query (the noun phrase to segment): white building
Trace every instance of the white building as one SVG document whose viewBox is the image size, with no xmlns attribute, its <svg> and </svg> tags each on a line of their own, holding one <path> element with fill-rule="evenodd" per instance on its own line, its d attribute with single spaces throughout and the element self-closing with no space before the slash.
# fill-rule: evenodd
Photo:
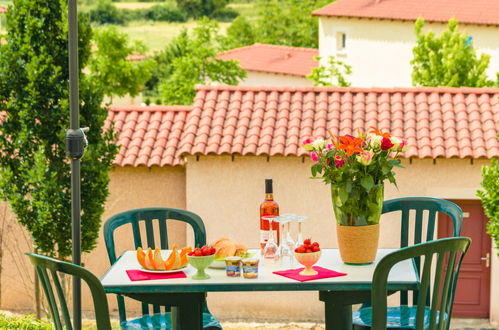
<svg viewBox="0 0 499 330">
<path fill-rule="evenodd" d="M 438 34 L 447 27 L 448 20 L 454 17 L 459 23 L 459 30 L 469 34 L 473 45 L 478 51 L 491 55 L 490 64 L 487 73 L 490 79 L 496 81 L 496 73 L 499 69 L 499 0 L 344 0 L 339 0 L 314 12 L 313 15 L 319 17 L 319 53 L 324 62 L 332 55 L 352 66 L 353 73 L 349 80 L 353 86 L 364 87 L 398 87 L 412 86 L 411 74 L 412 70 L 410 63 L 413 57 L 412 51 L 416 41 L 414 26 L 417 17 L 423 17 L 426 22 L 424 31 L 431 30 Z"/>
</svg>

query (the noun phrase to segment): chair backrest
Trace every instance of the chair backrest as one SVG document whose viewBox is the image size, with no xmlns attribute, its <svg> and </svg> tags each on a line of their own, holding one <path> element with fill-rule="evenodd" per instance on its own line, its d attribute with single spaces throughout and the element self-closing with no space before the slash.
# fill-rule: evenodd
<svg viewBox="0 0 499 330">
<path fill-rule="evenodd" d="M 424 242 L 432 241 L 436 233 L 436 226 L 438 218 L 438 213 L 446 214 L 451 220 L 453 227 L 453 237 L 459 237 L 461 232 L 463 215 L 460 207 L 454 203 L 441 199 L 426 197 L 405 197 L 395 199 L 387 200 L 383 202 L 382 214 L 399 211 L 401 211 L 401 247 L 405 247 Z M 408 296 L 407 291 L 401 291 L 401 305 L 407 305 L 408 301 Z M 418 271 L 421 273 L 421 262 L 419 257 L 414 259 Z M 413 304 L 417 303 L 417 291 L 413 296 Z M 424 236 L 424 219 L 426 217 L 426 233 Z M 414 219 L 411 221 L 411 214 L 414 214 Z M 410 232 L 415 233 L 411 239 Z"/>
<path fill-rule="evenodd" d="M 91 292 L 94 304 L 95 317 L 98 329 L 109 330 L 111 329 L 107 299 L 103 286 L 97 277 L 83 267 L 67 262 L 44 256 L 31 253 L 27 253 L 39 276 L 42 286 L 47 298 L 55 326 L 56 330 L 65 329 L 73 329 L 67 303 L 58 273 L 68 274 L 79 278 L 86 282 Z"/>
<path fill-rule="evenodd" d="M 196 247 L 200 247 L 206 244 L 206 232 L 204 224 L 201 218 L 195 213 L 185 210 L 173 208 L 153 207 L 149 208 L 142 208 L 125 211 L 112 216 L 104 223 L 104 236 L 106 247 L 111 264 L 114 264 L 117 258 L 115 246 L 114 232 L 118 228 L 124 225 L 131 224 L 133 233 L 133 239 L 135 248 L 144 247 L 168 249 L 167 220 L 176 220 L 188 223 L 193 229 Z M 126 321 L 125 303 L 123 297 L 118 295 L 118 306 L 121 323 Z M 144 223 L 146 242 L 142 242 L 140 222 Z M 149 314 L 149 305 L 142 302 L 142 311 L 143 315 Z M 159 305 L 152 305 L 153 313 L 160 313 L 161 309 Z M 154 234 L 159 229 L 159 242 L 156 242 Z M 169 312 L 169 307 L 164 309 Z M 154 226 L 155 222 L 157 226 Z"/>
<path fill-rule="evenodd" d="M 448 329 L 452 311 L 455 291 L 461 264 L 471 242 L 471 238 L 461 237 L 454 237 L 441 239 L 406 247 L 385 256 L 377 265 L 373 277 L 372 302 L 372 329 L 378 330 L 387 328 L 387 285 L 389 272 L 394 265 L 404 260 L 424 257 L 424 262 L 420 279 L 420 288 L 417 302 L 416 323 L 416 329 L 425 329 L 425 315 L 427 315 L 427 297 L 431 297 L 429 320 L 426 320 L 426 325 L 430 329 Z M 434 286 L 432 291 L 430 288 L 432 282 Z M 436 265 L 432 267 L 435 259 Z M 433 274 L 433 282 L 431 278 Z"/>
</svg>

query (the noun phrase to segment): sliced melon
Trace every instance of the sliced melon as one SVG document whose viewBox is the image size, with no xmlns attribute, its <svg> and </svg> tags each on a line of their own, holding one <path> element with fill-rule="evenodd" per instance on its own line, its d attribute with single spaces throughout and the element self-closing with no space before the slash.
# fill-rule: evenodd
<svg viewBox="0 0 499 330">
<path fill-rule="evenodd" d="M 143 268 L 147 268 L 146 261 L 146 254 L 144 250 L 140 247 L 137 250 L 137 255 L 136 253 L 137 259 L 139 263 Z"/>
<path fill-rule="evenodd" d="M 187 265 L 188 261 L 187 257 L 187 253 L 191 252 L 192 250 L 193 249 L 189 246 L 190 247 L 185 247 L 181 249 L 180 258 L 180 268 L 181 268 Z"/>
<path fill-rule="evenodd" d="M 147 266 L 148 264 L 148 269 L 155 270 L 156 270 L 155 266 L 154 257 L 154 251 L 150 248 L 148 248 L 147 256 L 146 260 Z"/>
<path fill-rule="evenodd" d="M 167 270 L 171 270 L 176 268 L 174 268 L 178 259 L 180 262 L 180 256 L 178 253 L 177 247 L 175 243 L 172 248 L 172 251 L 169 256 L 165 262 L 165 269 Z"/>
<path fill-rule="evenodd" d="M 153 260 L 154 262 L 153 264 L 156 270 L 165 270 L 165 263 L 161 255 L 161 250 L 158 248 L 157 247 L 154 251 L 154 256 Z"/>
</svg>

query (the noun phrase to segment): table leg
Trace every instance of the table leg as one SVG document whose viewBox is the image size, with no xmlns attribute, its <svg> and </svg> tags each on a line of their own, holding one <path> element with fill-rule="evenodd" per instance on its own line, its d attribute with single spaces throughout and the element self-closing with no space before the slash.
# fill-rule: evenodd
<svg viewBox="0 0 499 330">
<path fill-rule="evenodd" d="M 201 303 L 192 303 L 189 305 L 184 304 L 177 306 L 172 306 L 171 310 L 172 324 L 172 330 L 201 330 L 203 326 L 202 325 L 202 307 Z"/>
<path fill-rule="evenodd" d="M 337 305 L 329 302 L 325 302 L 325 324 L 326 330 L 352 330 L 352 305 Z"/>
</svg>

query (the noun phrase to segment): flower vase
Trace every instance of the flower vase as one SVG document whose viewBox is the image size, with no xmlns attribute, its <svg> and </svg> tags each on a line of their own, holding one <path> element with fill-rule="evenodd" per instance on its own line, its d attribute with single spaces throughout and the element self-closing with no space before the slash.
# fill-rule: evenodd
<svg viewBox="0 0 499 330">
<path fill-rule="evenodd" d="M 383 184 L 369 186 L 367 185 L 357 185 L 350 183 L 343 185 L 331 185 L 333 208 L 337 223 L 337 238 L 341 257 L 344 263 L 355 265 L 363 265 L 372 263 L 375 259 L 378 246 L 379 236 L 379 221 L 382 209 L 383 201 L 384 188 Z"/>
</svg>

